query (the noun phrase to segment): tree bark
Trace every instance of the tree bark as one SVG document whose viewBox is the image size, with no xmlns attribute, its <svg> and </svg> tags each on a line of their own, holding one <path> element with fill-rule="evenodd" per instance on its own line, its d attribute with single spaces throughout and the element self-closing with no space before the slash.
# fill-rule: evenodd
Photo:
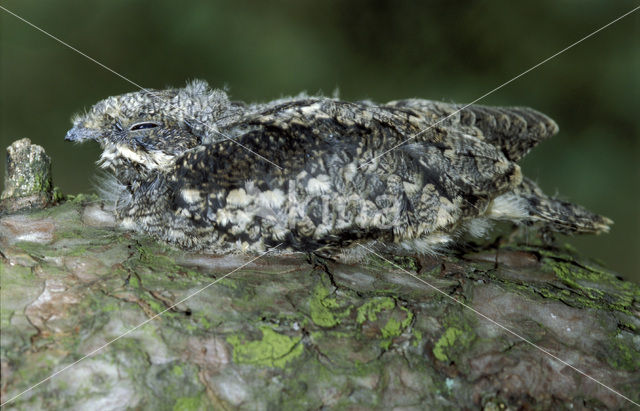
<svg viewBox="0 0 640 411">
<path fill-rule="evenodd" d="M 194 409 L 341 408 L 513 408 L 524 407 L 631 408 L 633 404 L 410 276 L 409 272 L 633 400 L 640 401 L 640 288 L 565 249 L 510 244 L 435 258 L 386 256 L 398 266 L 372 255 L 360 264 L 349 265 L 299 254 L 261 257 L 234 255 L 221 256 L 188 254 L 132 233 L 120 231 L 98 201 L 83 196 L 44 210 L 6 215 L 0 219 L 2 238 L 2 342 L 2 403 L 172 306 L 169 310 L 7 404 L 9 409 L 112 408 Z M 178 302 L 236 269 L 232 274 L 172 308 Z"/>
</svg>

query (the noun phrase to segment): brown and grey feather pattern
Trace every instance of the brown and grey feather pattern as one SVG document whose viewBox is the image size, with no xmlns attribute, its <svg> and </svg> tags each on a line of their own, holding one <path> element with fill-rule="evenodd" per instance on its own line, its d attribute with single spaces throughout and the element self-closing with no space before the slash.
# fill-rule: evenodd
<svg viewBox="0 0 640 411">
<path fill-rule="evenodd" d="M 349 254 L 356 244 L 376 241 L 390 251 L 432 253 L 443 249 L 464 232 L 484 236 L 494 220 L 506 220 L 569 233 L 597 233 L 607 231 L 611 221 L 578 206 L 545 196 L 533 182 L 523 177 L 517 162 L 536 144 L 557 132 L 558 126 L 546 116 L 529 108 L 467 107 L 419 99 L 395 101 L 380 106 L 369 102 L 352 103 L 324 97 L 297 96 L 264 104 L 247 105 L 230 101 L 223 91 L 209 89 L 205 82 L 196 81 L 181 89 L 124 94 L 101 101 L 85 115 L 77 117 L 66 139 L 74 141 L 96 139 L 104 150 L 98 164 L 112 172 L 116 181 L 110 185 L 118 216 L 122 224 L 187 249 L 220 252 L 246 251 L 258 252 L 273 244 L 286 243 L 284 249 Z M 281 169 L 258 157 L 255 153 L 277 164 Z"/>
</svg>

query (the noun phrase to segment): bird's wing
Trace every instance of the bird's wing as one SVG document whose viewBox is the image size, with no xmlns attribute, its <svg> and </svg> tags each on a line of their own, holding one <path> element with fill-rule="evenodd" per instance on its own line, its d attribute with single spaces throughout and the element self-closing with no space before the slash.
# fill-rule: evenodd
<svg viewBox="0 0 640 411">
<path fill-rule="evenodd" d="M 422 115 L 416 116 L 413 112 L 391 109 L 384 106 L 339 101 L 330 99 L 311 98 L 291 101 L 271 107 L 253 115 L 244 118 L 231 134 L 237 136 L 237 141 L 289 171 L 305 168 L 311 173 L 333 174 L 328 164 L 338 167 L 353 163 L 361 173 L 371 173 L 375 168 L 380 175 L 416 170 L 429 176 L 444 176 L 455 189 L 474 195 L 493 196 L 516 186 L 520 180 L 518 167 L 495 145 L 482 138 L 478 138 L 477 128 L 452 124 L 429 127 L 431 123 Z"/>
<path fill-rule="evenodd" d="M 505 155 L 512 161 L 518 161 L 541 141 L 546 139 L 557 133 L 559 129 L 556 123 L 550 118 L 542 113 L 527 107 L 493 107 L 478 105 L 466 106 L 421 99 L 409 99 L 389 102 L 386 106 L 404 110 L 409 110 L 424 116 L 432 122 L 450 126 L 468 127 L 474 130 L 473 134 L 487 142 L 500 148 Z"/>
<path fill-rule="evenodd" d="M 255 179 L 261 184 L 276 180 L 281 181 L 304 170 L 312 174 L 328 173 L 334 163 L 327 157 L 338 155 L 343 163 L 357 160 L 357 145 L 365 140 L 377 126 L 366 108 L 360 105 L 318 98 L 309 98 L 290 101 L 275 105 L 262 106 L 260 110 L 248 114 L 220 131 L 227 137 L 214 143 L 201 146 L 184 154 L 176 163 L 176 175 L 202 181 L 206 177 L 227 188 Z"/>
<path fill-rule="evenodd" d="M 174 193 L 198 189 L 202 194 L 200 208 L 213 209 L 226 206 L 231 191 L 243 189 L 248 195 L 247 181 L 260 193 L 271 192 L 294 193 L 297 202 L 305 202 L 299 214 L 309 216 L 309 238 L 317 239 L 323 222 L 320 202 L 315 216 L 314 199 L 331 198 L 329 206 L 341 218 L 350 213 L 345 223 L 332 221 L 331 234 L 358 235 L 367 230 L 378 230 L 415 225 L 425 221 L 424 232 L 455 224 L 462 217 L 480 215 L 492 198 L 515 187 L 521 180 L 519 167 L 507 159 L 498 148 L 466 134 L 455 127 L 436 127 L 417 135 L 426 123 L 424 119 L 384 108 L 365 104 L 348 103 L 327 99 L 308 99 L 281 104 L 246 117 L 225 131 L 234 141 L 224 140 L 192 150 L 179 159 L 171 174 L 175 185 Z M 175 203 L 177 212 L 192 206 L 176 195 Z M 366 223 L 358 223 L 360 217 L 368 217 Z"/>
</svg>

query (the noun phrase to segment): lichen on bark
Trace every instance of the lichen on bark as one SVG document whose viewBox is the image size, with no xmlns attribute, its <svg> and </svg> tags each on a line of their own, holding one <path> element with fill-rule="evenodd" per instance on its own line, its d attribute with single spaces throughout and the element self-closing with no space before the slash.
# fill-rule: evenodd
<svg viewBox="0 0 640 411">
<path fill-rule="evenodd" d="M 4 189 L 0 197 L 0 210 L 15 211 L 27 208 L 41 208 L 61 200 L 62 196 L 61 192 L 53 186 L 51 171 L 51 160 L 42 147 L 31 143 L 27 137 L 11 144 L 7 149 Z"/>
<path fill-rule="evenodd" d="M 510 244 L 435 258 L 401 257 L 402 269 L 372 258 L 360 264 L 343 264 L 300 254 L 262 257 L 12 402 L 17 409 L 86 407 L 107 409 L 124 407 L 220 409 L 352 407 L 385 408 L 573 407 L 604 408 L 626 407 L 631 404 L 409 276 L 405 269 L 637 401 L 640 382 L 640 288 L 566 249 Z M 252 259 L 252 256 L 189 254 L 166 246 L 143 236 L 118 230 L 99 201 L 85 197 L 43 210 L 5 215 L 0 220 L 2 260 L 1 284 L 2 370 L 2 402 L 10 398 Z"/>
</svg>

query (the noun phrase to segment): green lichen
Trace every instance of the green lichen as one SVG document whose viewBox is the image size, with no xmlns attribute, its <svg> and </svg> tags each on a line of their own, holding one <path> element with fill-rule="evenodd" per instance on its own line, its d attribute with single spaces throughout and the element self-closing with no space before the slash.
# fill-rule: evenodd
<svg viewBox="0 0 640 411">
<path fill-rule="evenodd" d="M 43 244 L 39 243 L 24 241 L 19 241 L 13 245 L 26 253 L 30 256 L 36 259 L 41 259 L 46 256 L 54 256 L 56 255 L 55 251 L 52 251 L 51 248 Z"/>
<path fill-rule="evenodd" d="M 328 298 L 329 292 L 325 287 L 319 285 L 314 290 L 311 300 L 309 301 L 310 307 L 310 314 L 313 322 L 322 327 L 332 327 L 338 325 L 339 321 L 330 310 L 330 307 L 336 305 L 334 299 Z"/>
<path fill-rule="evenodd" d="M 432 351 L 436 359 L 445 362 L 456 362 L 460 356 L 467 352 L 472 343 L 477 337 L 471 324 L 472 318 L 458 306 L 455 310 L 446 316 L 444 320 L 444 332 L 435 344 Z"/>
<path fill-rule="evenodd" d="M 634 301 L 640 301 L 640 287 L 631 282 L 621 281 L 613 274 L 585 264 L 579 264 L 573 261 L 566 261 L 553 258 L 543 258 L 543 264 L 550 270 L 565 284 L 571 288 L 571 292 L 577 294 L 573 300 L 581 307 L 615 310 L 629 314 Z"/>
<path fill-rule="evenodd" d="M 464 335 L 463 331 L 455 327 L 449 327 L 444 333 L 436 343 L 433 349 L 433 353 L 436 358 L 441 361 L 446 362 L 450 361 L 448 354 L 449 349 L 455 345 L 458 338 Z"/>
<path fill-rule="evenodd" d="M 386 349 L 390 348 L 393 338 L 400 336 L 405 329 L 410 325 L 413 318 L 413 313 L 405 307 L 399 307 L 402 314 L 391 313 L 384 326 L 381 327 L 380 331 L 383 339 L 380 344 L 382 348 Z M 374 322 L 378 320 L 378 314 L 386 310 L 394 310 L 396 303 L 394 299 L 390 297 L 377 297 L 368 301 L 358 308 L 356 316 L 357 323 L 362 324 L 366 321 Z M 405 317 L 402 319 L 397 318 L 401 315 Z"/>
<path fill-rule="evenodd" d="M 405 327 L 403 325 L 406 320 L 401 322 L 396 319 L 392 317 L 387 322 L 381 330 L 383 341 L 381 341 L 380 346 L 385 349 L 389 349 L 392 343 L 393 338 L 401 335 Z M 408 317 L 407 319 L 412 319 Z"/>
<path fill-rule="evenodd" d="M 175 403 L 173 407 L 173 411 L 194 411 L 198 410 L 203 409 L 203 405 L 202 398 L 199 396 L 195 397 L 183 397 L 177 398 Z"/>
<path fill-rule="evenodd" d="M 550 267 L 559 279 L 564 283 L 575 289 L 582 290 L 586 293 L 589 298 L 596 300 L 602 298 L 604 293 L 601 290 L 590 287 L 584 287 L 580 285 L 580 280 L 594 281 L 601 280 L 594 272 L 589 272 L 586 270 L 580 268 L 576 269 L 575 265 L 568 262 L 562 262 L 556 261 L 549 264 Z"/>
<path fill-rule="evenodd" d="M 104 312 L 112 312 L 118 310 L 119 308 L 118 304 L 113 303 L 109 303 L 101 306 L 101 310 Z"/>
<path fill-rule="evenodd" d="M 233 348 L 233 359 L 235 363 L 242 364 L 248 364 L 273 367 L 284 368 L 287 363 L 302 355 L 304 346 L 300 343 L 301 337 L 295 338 L 280 334 L 267 327 L 260 327 L 263 338 L 257 341 L 246 341 L 246 337 L 242 335 L 229 335 L 226 340 Z"/>
<path fill-rule="evenodd" d="M 178 365 L 174 365 L 171 371 L 172 374 L 177 377 L 182 377 L 184 374 L 183 368 Z"/>
<path fill-rule="evenodd" d="M 606 360 L 613 368 L 629 371 L 636 371 L 640 369 L 640 351 L 633 348 L 633 344 L 631 338 L 625 339 L 620 332 L 613 337 L 611 339 L 609 347 L 608 347 Z"/>
<path fill-rule="evenodd" d="M 151 309 L 156 313 L 159 313 L 165 310 L 165 307 L 161 304 L 156 301 L 157 300 L 150 299 L 146 299 L 146 301 Z"/>
<path fill-rule="evenodd" d="M 357 309 L 356 321 L 360 324 L 364 323 L 366 321 L 377 321 L 377 314 L 384 310 L 392 310 L 395 306 L 395 301 L 390 297 L 377 297 L 365 303 Z"/>
<path fill-rule="evenodd" d="M 413 334 L 415 338 L 412 344 L 414 347 L 418 347 L 422 341 L 423 337 L 422 332 L 419 330 L 415 330 L 414 329 Z"/>
<path fill-rule="evenodd" d="M 341 320 L 349 315 L 351 310 L 350 306 L 343 309 L 336 298 L 329 297 L 329 291 L 323 284 L 318 284 L 314 289 L 313 293 L 309 301 L 310 315 L 313 322 L 317 325 L 326 328 L 330 328 L 340 324 Z"/>
<path fill-rule="evenodd" d="M 520 247 L 515 247 L 515 249 L 532 252 L 537 254 L 543 257 L 566 260 L 567 261 L 571 261 L 575 258 L 571 253 L 571 249 L 563 249 L 559 248 L 555 249 L 545 249 L 544 246 L 522 246 Z"/>
<path fill-rule="evenodd" d="M 41 172 L 33 175 L 33 181 L 32 192 L 49 192 L 51 188 L 51 178 L 50 167 L 41 167 L 40 170 L 33 169 L 33 171 Z"/>
<path fill-rule="evenodd" d="M 137 277 L 132 275 L 129 279 L 128 281 L 130 286 L 134 288 L 138 288 L 140 287 L 140 283 Z"/>
<path fill-rule="evenodd" d="M 393 338 L 401 335 L 404 330 L 410 325 L 413 318 L 413 313 L 405 307 L 399 307 L 404 312 L 406 316 L 404 320 L 400 321 L 393 317 L 389 318 L 389 319 L 385 325 L 381 330 L 383 338 Z"/>
<path fill-rule="evenodd" d="M 621 312 L 625 314 L 632 314 L 633 306 L 640 298 L 640 287 L 632 282 L 622 280 L 612 273 L 597 267 L 590 261 L 583 261 L 577 256 L 571 254 L 572 250 L 568 247 L 550 250 L 539 247 L 525 246 L 508 246 L 510 250 L 526 251 L 541 256 L 541 265 L 542 269 L 554 274 L 562 284 L 554 281 L 543 282 L 532 284 L 526 281 L 503 276 L 501 270 L 482 268 L 477 272 L 481 272 L 483 277 L 488 277 L 493 281 L 498 282 L 506 288 L 537 297 L 542 297 L 546 300 L 557 300 L 576 308 L 592 308 L 602 310 L 612 310 Z M 469 273 L 473 278 L 476 273 Z"/>
<path fill-rule="evenodd" d="M 59 203 L 65 200 L 65 197 L 63 193 L 60 188 L 56 186 L 56 187 L 53 188 L 52 197 L 54 203 Z"/>
<path fill-rule="evenodd" d="M 212 326 L 212 325 L 208 318 L 203 314 L 199 314 L 197 317 L 198 321 L 202 326 L 205 329 L 209 330 Z"/>
<path fill-rule="evenodd" d="M 145 241 L 145 244 L 139 244 L 136 248 L 139 254 L 138 253 L 139 262 L 154 271 L 165 272 L 177 272 L 181 267 L 176 264 L 173 259 L 162 253 L 167 251 L 164 246 L 154 242 Z"/>
<path fill-rule="evenodd" d="M 88 251 L 87 247 L 79 246 L 70 251 L 71 252 L 66 253 L 66 256 L 73 257 L 81 257 L 86 255 Z M 67 232 L 65 233 L 61 233 L 56 237 L 61 238 L 77 238 L 82 234 L 78 233 Z"/>
<path fill-rule="evenodd" d="M 7 287 L 16 283 L 22 283 L 28 280 L 35 278 L 32 269 L 29 267 L 18 265 L 11 265 L 2 263 L 0 266 L 0 274 L 2 274 L 3 287 Z"/>
<path fill-rule="evenodd" d="M 81 193 L 79 194 L 70 194 L 66 196 L 67 203 L 68 202 L 78 204 L 82 204 L 90 202 L 98 201 L 100 199 L 98 195 L 94 194 L 85 194 Z"/>
<path fill-rule="evenodd" d="M 238 282 L 230 279 L 229 279 L 226 278 L 219 281 L 218 282 L 219 285 L 228 287 L 232 289 L 237 290 L 239 287 Z"/>
</svg>

